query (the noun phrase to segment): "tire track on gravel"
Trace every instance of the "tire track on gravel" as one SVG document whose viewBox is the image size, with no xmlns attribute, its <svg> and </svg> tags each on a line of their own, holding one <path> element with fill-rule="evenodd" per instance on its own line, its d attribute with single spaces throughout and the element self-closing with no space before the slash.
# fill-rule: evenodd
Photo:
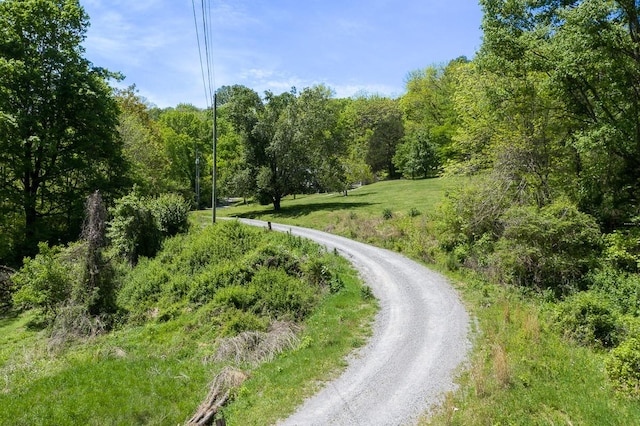
<svg viewBox="0 0 640 426">
<path fill-rule="evenodd" d="M 453 381 L 456 370 L 465 359 L 471 346 L 468 339 L 469 317 L 456 293 L 442 276 L 399 254 L 320 231 L 286 225 L 272 224 L 274 230 L 312 239 L 330 250 L 335 249 L 353 264 L 379 301 L 380 310 L 375 319 L 372 336 L 366 346 L 354 352 L 349 358 L 348 366 L 340 377 L 328 383 L 315 395 L 305 401 L 294 414 L 279 424 L 286 425 L 396 425 L 415 424 L 421 414 L 442 401 L 445 392 L 455 389 Z M 240 220 L 245 223 L 256 226 L 267 226 L 267 222 L 245 219 Z"/>
</svg>

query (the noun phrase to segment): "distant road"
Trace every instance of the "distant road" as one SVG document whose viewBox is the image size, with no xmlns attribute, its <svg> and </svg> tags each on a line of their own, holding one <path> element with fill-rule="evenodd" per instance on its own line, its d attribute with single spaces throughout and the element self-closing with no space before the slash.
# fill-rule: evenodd
<svg viewBox="0 0 640 426">
<path fill-rule="evenodd" d="M 457 368 L 465 359 L 470 347 L 468 338 L 469 317 L 456 293 L 442 276 L 399 254 L 319 231 L 287 225 L 272 224 L 272 229 L 312 239 L 330 250 L 336 249 L 353 264 L 379 301 L 380 310 L 376 317 L 372 336 L 367 345 L 350 356 L 348 367 L 339 378 L 326 384 L 321 391 L 304 402 L 293 415 L 280 424 L 284 425 L 398 425 L 415 424 L 421 414 L 442 401 L 445 392 L 455 389 L 453 379 Z M 244 223 L 257 226 L 267 226 L 266 222 L 241 219 Z"/>
</svg>

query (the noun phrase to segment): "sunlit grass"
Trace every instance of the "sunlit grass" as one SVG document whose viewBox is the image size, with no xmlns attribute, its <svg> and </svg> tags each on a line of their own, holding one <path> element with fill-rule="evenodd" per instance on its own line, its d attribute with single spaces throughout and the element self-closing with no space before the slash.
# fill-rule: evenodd
<svg viewBox="0 0 640 426">
<path fill-rule="evenodd" d="M 174 425 L 186 422 L 206 396 L 211 382 L 224 365 L 211 361 L 220 331 L 214 320 L 202 322 L 202 317 L 186 312 L 164 322 L 151 322 L 137 326 L 125 326 L 108 334 L 84 340 L 76 340 L 62 347 L 50 347 L 47 332 L 28 328 L 34 317 L 32 313 L 0 318 L 0 425 Z M 236 403 L 227 409 L 232 424 L 249 424 L 244 419 L 255 424 L 291 413 L 305 396 L 312 392 L 319 381 L 333 377 L 344 365 L 345 356 L 366 339 L 375 310 L 375 302 L 361 297 L 361 282 L 346 260 L 335 257 L 336 274 L 345 285 L 341 291 L 326 295 L 311 317 L 304 322 L 300 346 L 278 357 L 271 365 L 261 367 L 254 371 L 252 366 L 240 365 L 252 377 L 236 394 Z"/>
<path fill-rule="evenodd" d="M 420 213 L 431 211 L 443 198 L 446 192 L 467 178 L 435 178 L 423 180 L 405 180 L 385 181 L 360 187 L 351 191 L 345 196 L 340 193 L 326 193 L 306 195 L 286 196 L 282 203 L 281 211 L 274 213 L 272 205 L 262 206 L 256 203 L 245 205 L 241 203 L 217 209 L 217 216 L 226 217 L 259 218 L 264 220 L 320 229 L 332 221 L 333 215 L 355 213 L 362 217 L 382 217 L 384 209 L 390 209 L 394 215 L 407 215 L 411 209 Z M 211 222 L 211 210 L 196 212 L 194 218 L 197 222 L 206 224 Z"/>
</svg>

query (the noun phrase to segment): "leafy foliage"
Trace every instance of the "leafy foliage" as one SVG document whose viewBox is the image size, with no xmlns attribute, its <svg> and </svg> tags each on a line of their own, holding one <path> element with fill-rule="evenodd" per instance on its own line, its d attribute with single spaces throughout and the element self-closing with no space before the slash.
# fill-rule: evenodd
<svg viewBox="0 0 640 426">
<path fill-rule="evenodd" d="M 616 348 L 612 350 L 606 361 L 606 372 L 616 388 L 624 394 L 630 397 L 636 398 L 640 397 L 640 339 L 634 337 L 627 340 Z"/>
<path fill-rule="evenodd" d="M 64 302 L 70 298 L 72 289 L 70 284 L 81 274 L 76 265 L 74 269 L 74 262 L 70 261 L 69 256 L 72 251 L 68 249 L 63 251 L 59 246 L 50 247 L 45 243 L 39 243 L 39 253 L 33 258 L 25 258 L 23 267 L 12 277 L 17 289 L 13 297 L 15 305 L 20 308 L 40 308 L 46 316 L 54 316 L 58 307 Z"/>
<path fill-rule="evenodd" d="M 154 215 L 157 220 L 160 232 L 165 236 L 170 237 L 178 234 L 187 232 L 189 227 L 188 216 L 190 209 L 190 205 L 180 196 L 176 194 L 165 194 L 160 195 L 151 202 Z"/>
<path fill-rule="evenodd" d="M 115 201 L 114 207 L 109 210 L 112 218 L 109 223 L 107 234 L 114 250 L 131 264 L 135 264 L 141 256 L 151 257 L 155 255 L 161 246 L 162 236 L 152 208 L 147 201 L 136 193 L 133 192 Z"/>
<path fill-rule="evenodd" d="M 116 195 L 127 182 L 126 165 L 116 130 L 118 109 L 106 79 L 119 77 L 103 69 L 95 67 L 84 57 L 82 44 L 88 24 L 88 17 L 78 2 L 53 0 L 33 1 L 8 0 L 0 2 L 0 87 L 0 195 L 3 210 L 16 219 L 10 226 L 20 227 L 14 255 L 34 255 L 39 241 L 66 242 L 78 237 L 83 217 L 83 201 L 86 195 L 99 188 L 106 198 Z"/>
<path fill-rule="evenodd" d="M 582 279 L 597 263 L 600 245 L 600 231 L 594 219 L 587 215 L 578 211 L 575 206 L 562 200 L 540 209 L 536 207 L 514 207 L 507 210 L 501 218 L 503 232 L 495 247 L 493 262 L 495 272 L 502 281 L 518 285 L 528 285 L 540 288 L 550 288 L 563 291 L 580 284 Z"/>
<path fill-rule="evenodd" d="M 621 336 L 618 315 L 615 306 L 595 292 L 580 292 L 568 298 L 557 306 L 556 321 L 564 335 L 584 345 L 590 345 L 598 347 L 611 348 L 618 344 Z"/>
<path fill-rule="evenodd" d="M 144 259 L 130 272 L 118 297 L 119 304 L 128 311 L 132 321 L 140 321 L 152 318 L 165 321 L 172 309 L 196 309 L 202 312 L 215 312 L 226 319 L 221 320 L 226 334 L 255 329 L 263 330 L 269 322 L 276 319 L 301 321 L 311 311 L 322 291 L 337 292 L 341 286 L 331 273 L 331 256 L 323 253 L 318 246 L 298 242 L 296 238 L 247 227 L 236 222 L 229 222 L 206 228 L 198 233 L 175 237 L 167 241 L 163 251 L 154 259 Z"/>
</svg>

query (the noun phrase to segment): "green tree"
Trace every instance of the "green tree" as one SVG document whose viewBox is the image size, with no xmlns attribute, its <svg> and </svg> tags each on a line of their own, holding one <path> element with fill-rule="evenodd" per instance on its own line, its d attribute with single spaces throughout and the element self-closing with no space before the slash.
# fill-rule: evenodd
<svg viewBox="0 0 640 426">
<path fill-rule="evenodd" d="M 537 1 L 523 0 L 508 1 L 498 0 L 482 0 L 485 15 L 483 23 L 484 41 L 481 52 L 484 62 L 495 70 L 520 78 L 526 78 L 528 73 L 538 72 L 548 77 L 555 96 L 566 104 L 562 112 L 573 120 L 571 144 L 575 150 L 576 164 L 576 175 L 580 184 L 579 199 L 582 208 L 597 215 L 608 230 L 612 229 L 637 214 L 637 201 L 640 196 L 640 80 L 640 21 L 637 2 L 630 0 Z"/>
<path fill-rule="evenodd" d="M 351 154 L 347 163 L 350 170 L 364 172 L 361 161 L 354 161 L 359 155 L 364 154 L 363 158 L 372 174 L 381 174 L 386 173 L 390 178 L 397 177 L 397 172 L 392 160 L 397 148 L 404 135 L 404 128 L 401 109 L 397 100 L 375 95 L 357 98 L 345 107 L 345 124 L 347 128 L 346 132 L 351 144 L 357 145 L 351 149 Z"/>
<path fill-rule="evenodd" d="M 458 115 L 455 110 L 454 103 L 455 94 L 460 88 L 458 81 L 459 69 L 469 63 L 465 57 L 460 57 L 450 62 L 445 66 L 432 66 L 409 73 L 406 85 L 407 91 L 400 100 L 400 104 L 403 114 L 406 133 L 410 136 L 410 140 L 415 148 L 415 140 L 423 140 L 428 135 L 432 145 L 437 151 L 437 160 L 446 161 L 452 159 L 452 138 L 458 126 Z"/>
<path fill-rule="evenodd" d="M 333 132 L 337 124 L 338 110 L 330 104 L 331 91 L 322 85 L 305 89 L 299 94 L 294 90 L 277 95 L 266 91 L 264 104 L 255 92 L 243 87 L 237 87 L 234 95 L 229 103 L 229 115 L 236 130 L 242 134 L 245 148 L 245 160 L 247 168 L 256 175 L 255 185 L 258 197 L 261 201 L 273 203 L 275 210 L 279 210 L 281 201 L 285 195 L 303 192 L 316 188 L 320 175 L 329 164 L 337 164 L 331 160 L 339 144 L 337 136 Z"/>
<path fill-rule="evenodd" d="M 124 154 L 131 166 L 131 174 L 134 181 L 144 194 L 155 195 L 177 189 L 175 184 L 170 181 L 169 174 L 170 162 L 166 154 L 158 122 L 152 118 L 149 112 L 149 106 L 144 99 L 138 96 L 134 85 L 126 89 L 117 91 L 117 99 L 120 111 L 118 131 L 124 145 L 123 149 Z"/>
<path fill-rule="evenodd" d="M 17 253 L 21 255 L 34 255 L 40 240 L 69 240 L 78 236 L 83 216 L 83 207 L 85 196 L 98 188 L 107 199 L 124 184 L 125 170 L 121 143 L 116 132 L 118 109 L 107 80 L 115 75 L 95 66 L 83 57 L 82 45 L 89 19 L 77 0 L 5 0 L 0 3 L 0 137 L 0 199 L 15 221 L 12 225 L 23 230 Z"/>
<path fill-rule="evenodd" d="M 212 128 L 212 117 L 209 111 L 203 111 L 194 106 L 186 104 L 180 104 L 175 108 L 171 108 L 164 111 L 159 115 L 160 131 L 164 142 L 166 154 L 169 160 L 169 176 L 176 184 L 178 189 L 189 199 L 195 200 L 196 188 L 196 166 L 200 167 L 200 177 L 199 186 L 202 194 L 210 194 L 211 184 L 210 173 L 205 173 L 205 170 L 212 170 L 206 159 L 211 158 Z M 198 157 L 198 164 L 195 163 Z"/>
<path fill-rule="evenodd" d="M 412 134 L 405 137 L 404 141 L 398 148 L 394 156 L 393 161 L 398 170 L 400 170 L 404 176 L 413 179 L 420 177 L 425 178 L 436 175 L 439 169 L 439 160 L 436 146 L 432 141 L 431 136 L 428 131 L 423 130 Z"/>
</svg>

